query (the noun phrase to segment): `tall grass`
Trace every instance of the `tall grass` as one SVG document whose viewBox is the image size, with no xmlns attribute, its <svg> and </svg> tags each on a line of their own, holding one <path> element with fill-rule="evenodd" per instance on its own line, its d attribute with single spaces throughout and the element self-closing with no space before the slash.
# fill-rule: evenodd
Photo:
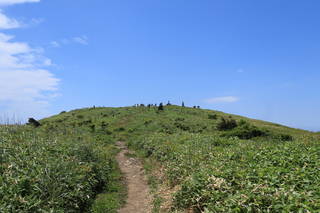
<svg viewBox="0 0 320 213">
<path fill-rule="evenodd" d="M 112 180 L 111 176 L 115 168 L 114 159 L 114 151 L 110 146 L 110 140 L 106 138 L 98 138 L 91 134 L 85 131 L 80 131 L 65 127 L 59 129 L 51 128 L 34 129 L 30 127 L 9 124 L 0 126 L 0 212 L 88 212 L 97 194 L 108 190 L 108 185 Z"/>
<path fill-rule="evenodd" d="M 241 140 L 236 138 L 223 138 L 198 134 L 180 133 L 167 135 L 163 134 L 155 134 L 132 143 L 137 149 L 144 150 L 146 157 L 155 158 L 164 165 L 167 179 L 172 187 L 179 185 L 180 189 L 174 196 L 174 207 L 178 209 L 192 209 L 196 212 L 313 212 L 320 212 L 320 186 L 319 182 L 320 172 L 320 150 L 319 141 L 308 138 L 286 142 L 282 142 L 278 140 L 258 141 Z"/>
<path fill-rule="evenodd" d="M 319 202 L 320 164 L 319 135 L 309 132 L 290 128 L 275 124 L 209 110 L 192 109 L 187 107 L 164 106 L 164 110 L 158 111 L 157 107 L 139 107 L 109 108 L 90 108 L 70 111 L 42 120 L 40 128 L 33 129 L 29 126 L 9 125 L 0 127 L 0 146 L 7 148 L 1 153 L 0 212 L 105 212 L 115 212 L 120 205 L 121 198 L 119 181 L 120 177 L 114 158 L 116 151 L 112 143 L 117 140 L 124 140 L 146 157 L 165 167 L 165 176 L 170 186 L 179 189 L 174 196 L 173 202 L 175 210 L 192 209 L 197 212 L 320 212 Z M 232 128 L 218 128 L 222 118 L 231 119 L 237 124 Z"/>
</svg>

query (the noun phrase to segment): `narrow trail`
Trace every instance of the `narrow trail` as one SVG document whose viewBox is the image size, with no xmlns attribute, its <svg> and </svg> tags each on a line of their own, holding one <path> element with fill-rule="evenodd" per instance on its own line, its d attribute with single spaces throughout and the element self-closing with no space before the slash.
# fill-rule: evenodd
<svg viewBox="0 0 320 213">
<path fill-rule="evenodd" d="M 147 183 L 146 177 L 145 177 L 143 168 L 141 164 L 137 159 L 128 157 L 129 151 L 124 142 L 116 142 L 117 145 L 121 150 L 116 157 L 119 164 L 120 169 L 125 177 L 128 191 L 128 195 L 127 200 L 125 206 L 118 211 L 120 213 L 151 213 L 152 204 L 149 187 Z"/>
</svg>

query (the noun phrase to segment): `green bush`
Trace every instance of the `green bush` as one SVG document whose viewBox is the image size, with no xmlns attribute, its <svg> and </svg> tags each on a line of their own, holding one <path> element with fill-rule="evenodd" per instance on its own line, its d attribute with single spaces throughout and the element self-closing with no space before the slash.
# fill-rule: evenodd
<svg viewBox="0 0 320 213">
<path fill-rule="evenodd" d="M 240 123 L 242 124 L 238 126 L 232 130 L 223 134 L 222 135 L 222 136 L 233 137 L 238 137 L 241 139 L 250 139 L 255 137 L 266 136 L 267 134 L 266 132 L 252 125 L 250 125 L 247 123 Z"/>
<path fill-rule="evenodd" d="M 85 117 L 82 115 L 77 115 L 76 117 L 79 119 L 83 119 Z"/>
<path fill-rule="evenodd" d="M 208 120 L 209 119 L 215 120 L 219 117 L 215 114 L 209 114 L 208 116 Z"/>
<path fill-rule="evenodd" d="M 278 134 L 280 135 L 276 135 L 275 138 L 280 140 L 283 141 L 293 141 L 294 137 L 293 139 L 293 136 L 286 134 Z"/>
<path fill-rule="evenodd" d="M 0 165 L 0 212 L 78 212 L 89 211 L 91 205 L 97 193 L 101 192 L 109 182 L 110 177 L 108 176 L 114 169 L 112 165 L 112 154 L 107 152 L 103 147 L 104 145 L 94 144 L 94 141 L 79 140 L 79 138 L 72 138 L 70 134 L 67 135 L 58 133 L 58 135 L 45 133 L 20 127 L 15 134 L 11 134 L 11 127 L 5 128 L 0 126 L 0 137 L 1 147 L 5 147 L 11 152 L 0 153 L 1 160 Z"/>
<path fill-rule="evenodd" d="M 147 157 L 157 159 L 165 167 L 166 177 L 172 187 L 179 185 L 179 189 L 174 195 L 174 206 L 177 210 L 192 209 L 196 212 L 315 212 L 320 211 L 320 199 L 318 179 L 320 175 L 320 170 L 316 169 L 320 166 L 319 141 L 293 141 L 289 143 L 280 143 L 276 140 L 258 141 L 247 141 L 234 138 L 224 138 L 184 132 L 168 135 L 163 133 L 137 139 L 133 144 L 137 149 L 145 151 Z M 232 132 L 237 129 L 256 130 L 257 127 L 251 126 L 246 123 L 228 131 Z"/>
<path fill-rule="evenodd" d="M 217 129 L 220 130 L 230 130 L 235 128 L 236 126 L 237 128 L 237 124 L 235 120 L 230 118 L 228 119 L 226 119 L 222 117 L 218 124 L 217 125 Z"/>
<path fill-rule="evenodd" d="M 41 125 L 40 122 L 33 118 L 29 118 L 28 121 L 28 123 L 27 124 L 37 128 L 38 127 L 42 126 Z"/>
</svg>

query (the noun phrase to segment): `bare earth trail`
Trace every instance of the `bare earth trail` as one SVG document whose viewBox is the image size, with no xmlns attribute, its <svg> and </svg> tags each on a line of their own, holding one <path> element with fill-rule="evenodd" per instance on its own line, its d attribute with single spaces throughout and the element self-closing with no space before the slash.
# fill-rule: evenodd
<svg viewBox="0 0 320 213">
<path fill-rule="evenodd" d="M 137 159 L 128 157 L 129 151 L 124 142 L 117 142 L 117 147 L 121 149 L 116 158 L 119 164 L 120 169 L 125 177 L 128 191 L 128 195 L 127 200 L 125 206 L 118 211 L 120 213 L 151 213 L 152 203 L 149 187 L 147 183 L 146 177 L 145 177 L 143 168 L 141 164 Z"/>
</svg>

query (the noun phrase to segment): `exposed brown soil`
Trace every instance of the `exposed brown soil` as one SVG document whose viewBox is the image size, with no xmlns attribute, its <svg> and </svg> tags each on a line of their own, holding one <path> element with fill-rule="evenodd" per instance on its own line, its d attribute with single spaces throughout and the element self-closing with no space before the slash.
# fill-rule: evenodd
<svg viewBox="0 0 320 213">
<path fill-rule="evenodd" d="M 144 170 L 140 162 L 135 158 L 128 157 L 129 151 L 124 142 L 117 142 L 117 145 L 121 150 L 116 157 L 119 164 L 120 169 L 124 175 L 125 179 L 127 185 L 128 195 L 125 206 L 119 210 L 119 213 L 151 213 L 152 205 L 152 201 L 149 188 L 144 172 Z"/>
</svg>

